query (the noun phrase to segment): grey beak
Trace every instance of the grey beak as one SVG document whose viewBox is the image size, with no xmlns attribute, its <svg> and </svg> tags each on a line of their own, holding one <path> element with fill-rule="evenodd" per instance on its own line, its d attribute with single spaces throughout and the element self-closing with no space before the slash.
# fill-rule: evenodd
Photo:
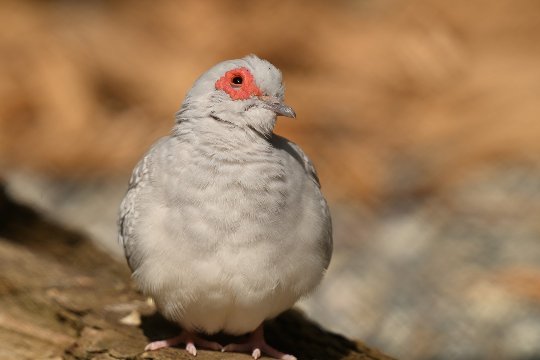
<svg viewBox="0 0 540 360">
<path fill-rule="evenodd" d="M 296 115 L 293 109 L 285 104 L 277 98 L 269 96 L 262 96 L 258 97 L 264 102 L 264 107 L 272 111 L 278 115 L 284 116 L 295 119 Z"/>
</svg>

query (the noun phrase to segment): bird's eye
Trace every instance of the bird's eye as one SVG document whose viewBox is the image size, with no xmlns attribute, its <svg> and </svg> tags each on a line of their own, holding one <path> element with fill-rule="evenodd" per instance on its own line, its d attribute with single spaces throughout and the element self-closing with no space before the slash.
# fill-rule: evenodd
<svg viewBox="0 0 540 360">
<path fill-rule="evenodd" d="M 234 85 L 238 85 L 237 86 L 242 84 L 243 82 L 243 78 L 240 76 L 235 76 L 231 79 L 231 83 L 234 87 Z"/>
</svg>

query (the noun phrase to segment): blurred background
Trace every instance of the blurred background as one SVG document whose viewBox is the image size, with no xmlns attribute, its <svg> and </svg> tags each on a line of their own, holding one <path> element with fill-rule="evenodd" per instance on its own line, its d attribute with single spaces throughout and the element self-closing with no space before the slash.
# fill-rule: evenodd
<svg viewBox="0 0 540 360">
<path fill-rule="evenodd" d="M 174 114 L 194 80 L 216 62 L 255 53 L 281 68 L 287 88 L 286 99 L 299 116 L 295 120 L 280 118 L 276 131 L 301 145 L 316 165 L 334 217 L 335 256 L 321 288 L 299 305 L 320 324 L 402 359 L 540 359 L 540 2 L 530 0 L 470 1 L 414 0 L 265 1 L 130 1 L 6 0 L 0 6 L 0 176 L 10 194 L 70 227 L 80 229 L 123 261 L 116 243 L 116 213 L 133 166 L 151 144 L 170 130 Z"/>
</svg>

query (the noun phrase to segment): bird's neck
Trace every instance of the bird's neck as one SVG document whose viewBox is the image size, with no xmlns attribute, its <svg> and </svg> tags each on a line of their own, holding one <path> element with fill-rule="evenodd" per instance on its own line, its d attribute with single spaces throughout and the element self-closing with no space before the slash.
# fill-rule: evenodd
<svg viewBox="0 0 540 360">
<path fill-rule="evenodd" d="M 218 136 L 223 136 L 227 134 L 235 135 L 239 138 L 247 137 L 250 142 L 253 137 L 257 137 L 267 141 L 273 136 L 273 131 L 277 117 L 274 115 L 256 113 L 252 113 L 249 117 L 243 114 L 239 114 L 229 111 L 224 111 L 218 107 L 214 106 L 210 106 L 206 103 L 201 101 L 196 102 L 188 98 L 182 105 L 181 109 L 176 113 L 176 124 L 175 128 L 189 128 L 196 131 L 209 132 L 216 132 Z"/>
<path fill-rule="evenodd" d="M 217 151 L 249 151 L 253 150 L 262 151 L 268 151 L 272 144 L 268 141 L 272 138 L 273 134 L 262 133 L 256 129 L 247 127 L 241 127 L 231 122 L 212 116 L 198 118 L 184 119 L 176 123 L 173 129 L 172 134 L 185 141 L 200 143 L 210 147 L 216 148 Z"/>
</svg>

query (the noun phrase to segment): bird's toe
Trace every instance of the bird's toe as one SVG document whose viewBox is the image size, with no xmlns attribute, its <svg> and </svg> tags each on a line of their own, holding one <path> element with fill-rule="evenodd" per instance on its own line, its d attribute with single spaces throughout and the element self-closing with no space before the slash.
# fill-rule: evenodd
<svg viewBox="0 0 540 360">
<path fill-rule="evenodd" d="M 198 355 L 197 354 L 197 350 L 196 347 L 192 342 L 188 342 L 185 348 L 188 353 L 194 356 Z"/>
<path fill-rule="evenodd" d="M 144 350 L 147 351 L 152 351 L 167 347 L 169 346 L 169 345 L 166 340 L 162 340 L 160 341 L 155 341 L 148 344 L 146 346 Z"/>
</svg>

